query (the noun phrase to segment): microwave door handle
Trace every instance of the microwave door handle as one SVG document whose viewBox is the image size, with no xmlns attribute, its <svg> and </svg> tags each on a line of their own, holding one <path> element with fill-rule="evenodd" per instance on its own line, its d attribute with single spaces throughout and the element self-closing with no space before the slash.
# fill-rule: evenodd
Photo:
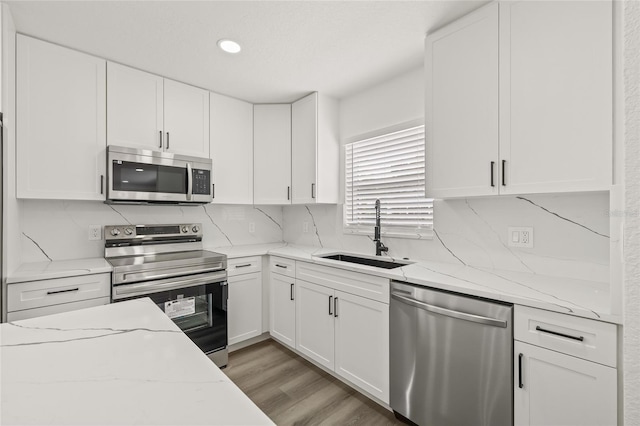
<svg viewBox="0 0 640 426">
<path fill-rule="evenodd" d="M 192 173 L 192 169 L 191 164 L 187 162 L 187 190 L 186 199 L 187 201 L 191 201 L 192 197 L 192 184 L 193 186 L 192 177 L 193 179 Z"/>
</svg>

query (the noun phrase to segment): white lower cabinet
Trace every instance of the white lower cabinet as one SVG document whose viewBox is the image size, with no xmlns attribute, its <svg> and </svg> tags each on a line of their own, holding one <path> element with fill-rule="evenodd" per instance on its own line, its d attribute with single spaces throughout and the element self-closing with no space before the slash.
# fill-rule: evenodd
<svg viewBox="0 0 640 426">
<path fill-rule="evenodd" d="M 516 341 L 514 347 L 516 372 L 515 376 L 514 417 L 515 425 L 553 425 L 600 426 L 617 424 L 616 381 L 617 374 L 616 369 L 532 345 Z M 520 375 L 518 367 L 522 365 Z"/>
<path fill-rule="evenodd" d="M 296 299 L 294 278 L 271 272 L 270 277 L 270 335 L 282 343 L 294 349 L 296 346 Z"/>
<path fill-rule="evenodd" d="M 254 273 L 236 276 L 227 278 L 229 291 L 228 302 L 228 344 L 231 345 L 260 335 L 262 328 L 262 292 L 261 273 Z"/>
<path fill-rule="evenodd" d="M 261 270 L 262 262 L 260 256 L 247 257 L 228 259 L 228 303 L 227 307 L 228 317 L 228 344 L 232 345 L 262 334 L 262 275 Z"/>
<path fill-rule="evenodd" d="M 335 372 L 382 401 L 388 404 L 389 398 L 389 305 L 347 293 L 336 291 L 335 296 L 336 301 L 335 306 Z"/>
<path fill-rule="evenodd" d="M 296 280 L 297 297 L 296 304 L 296 349 L 327 368 L 334 369 L 334 293 L 333 289 L 299 280 Z"/>
<path fill-rule="evenodd" d="M 615 349 L 616 345 L 616 325 L 520 306 L 515 306 L 514 313 L 514 420 L 516 425 L 572 425 L 615 426 L 617 422 L 617 375 Z"/>
</svg>

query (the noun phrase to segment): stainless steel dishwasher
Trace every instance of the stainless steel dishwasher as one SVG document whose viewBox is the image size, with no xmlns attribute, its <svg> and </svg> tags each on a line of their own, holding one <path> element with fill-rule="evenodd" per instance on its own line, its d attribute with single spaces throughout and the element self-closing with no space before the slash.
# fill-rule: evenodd
<svg viewBox="0 0 640 426">
<path fill-rule="evenodd" d="M 446 426 L 450 425 L 481 426 L 513 425 L 513 354 L 512 305 L 414 285 L 392 281 L 391 286 L 390 319 L 390 407 L 400 417 L 422 426 Z"/>
</svg>

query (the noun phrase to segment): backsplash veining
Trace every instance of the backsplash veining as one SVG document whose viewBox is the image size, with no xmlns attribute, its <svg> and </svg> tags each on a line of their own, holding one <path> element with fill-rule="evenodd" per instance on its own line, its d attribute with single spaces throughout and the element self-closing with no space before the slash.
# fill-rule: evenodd
<svg viewBox="0 0 640 426">
<path fill-rule="evenodd" d="M 88 225 L 95 225 L 197 223 L 203 224 L 203 245 L 208 248 L 236 245 L 281 242 L 283 231 L 282 206 L 246 206 L 224 205 L 189 206 L 161 206 L 109 205 L 97 202 L 82 201 L 23 200 L 21 228 L 22 237 L 21 248 L 21 263 L 96 257 L 102 257 L 104 252 L 104 240 L 96 241 L 88 241 Z"/>
<path fill-rule="evenodd" d="M 565 194 L 481 198 L 445 201 L 436 200 L 434 204 L 435 235 L 431 240 L 417 239 L 382 238 L 392 257 L 458 263 L 474 267 L 525 272 L 603 282 L 609 282 L 609 196 L 605 193 Z M 284 239 L 287 243 L 318 246 L 374 254 L 373 228 L 370 235 L 349 235 L 342 232 L 342 206 L 318 205 L 314 206 L 288 206 L 284 208 Z M 534 228 L 534 249 L 508 247 L 506 230 L 509 226 L 530 226 Z M 306 221 L 309 232 L 303 232 Z"/>
</svg>

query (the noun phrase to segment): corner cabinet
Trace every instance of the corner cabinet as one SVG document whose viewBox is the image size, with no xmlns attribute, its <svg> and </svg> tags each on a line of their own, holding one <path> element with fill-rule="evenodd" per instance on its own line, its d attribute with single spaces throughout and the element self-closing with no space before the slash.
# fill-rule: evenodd
<svg viewBox="0 0 640 426">
<path fill-rule="evenodd" d="M 292 116 L 291 125 L 292 139 L 291 144 L 292 204 L 337 203 L 339 190 L 339 142 L 337 132 L 338 126 L 337 101 L 333 99 L 314 92 L 292 104 Z"/>
<path fill-rule="evenodd" d="M 282 205 L 291 203 L 291 104 L 269 104 L 267 105 L 254 105 L 254 148 L 253 152 L 254 166 L 254 204 L 265 205 Z"/>
<path fill-rule="evenodd" d="M 430 197 L 446 198 L 487 195 L 609 190 L 612 182 L 612 5 L 611 1 L 593 2 L 546 2 L 522 1 L 490 4 L 427 36 L 426 43 L 426 114 L 427 192 Z"/>
<path fill-rule="evenodd" d="M 17 198 L 88 200 L 104 200 L 106 131 L 106 61 L 98 58 L 25 36 L 17 35 L 17 89 L 16 94 Z"/>
<path fill-rule="evenodd" d="M 213 165 L 213 203 L 222 204 L 253 204 L 253 105 L 247 102 L 210 92 L 210 152 Z"/>
<path fill-rule="evenodd" d="M 107 68 L 108 144 L 170 152 L 185 155 L 209 158 L 209 92 L 202 89 L 132 68 L 109 62 Z"/>
<path fill-rule="evenodd" d="M 586 426 L 591 425 L 617 425 L 617 417 L 616 325 L 520 306 L 514 308 L 514 422 L 517 426 L 540 425 Z"/>
</svg>

